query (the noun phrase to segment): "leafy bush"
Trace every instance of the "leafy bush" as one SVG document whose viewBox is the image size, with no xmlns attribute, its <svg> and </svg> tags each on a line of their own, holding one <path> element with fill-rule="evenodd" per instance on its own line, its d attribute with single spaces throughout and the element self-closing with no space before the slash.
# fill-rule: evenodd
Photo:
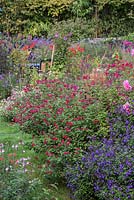
<svg viewBox="0 0 134 200">
<path fill-rule="evenodd" d="M 85 99 L 85 92 L 79 85 L 75 84 L 68 83 L 58 80 L 39 80 L 37 85 L 34 87 L 31 86 L 25 87 L 23 92 L 12 101 L 9 101 L 9 105 L 6 109 L 3 114 L 7 119 L 11 119 L 15 122 L 20 124 L 21 127 L 24 131 L 39 137 L 37 144 L 33 142 L 32 146 L 38 151 L 44 152 L 46 160 L 51 163 L 48 167 L 50 168 L 55 165 L 63 167 L 64 164 L 67 160 L 72 162 L 76 160 L 82 150 L 87 148 L 87 144 L 89 140 L 86 136 L 93 135 L 99 138 L 104 136 L 103 133 L 107 134 L 108 129 L 106 120 L 107 112 L 103 105 L 96 101 L 95 103 L 95 97 L 89 94 L 88 99 Z M 58 168 L 58 174 L 60 171 Z M 56 167 L 53 169 L 56 170 Z"/>
<path fill-rule="evenodd" d="M 80 200 L 85 199 L 83 200 L 96 199 L 106 199 L 115 200 L 119 199 L 124 200 L 129 199 L 133 199 L 134 195 L 134 184 L 133 180 L 134 160 L 134 146 L 133 144 L 134 140 L 134 136 L 133 125 L 134 127 L 133 118 L 133 106 L 131 114 L 126 113 L 122 106 L 116 109 L 114 113 L 109 113 L 110 136 L 109 138 L 105 138 L 101 141 L 99 145 L 93 145 L 89 146 L 88 150 L 83 156 L 81 160 L 76 163 L 73 167 L 68 166 L 66 175 L 67 181 L 68 186 L 71 190 L 75 199 Z"/>
<path fill-rule="evenodd" d="M 86 38 L 90 38 L 94 36 L 94 32 L 95 30 L 93 24 L 94 23 L 85 19 L 78 18 L 74 20 L 74 19 L 63 20 L 59 22 L 55 22 L 55 23 L 51 25 L 50 30 L 48 33 L 48 37 L 52 37 L 55 33 L 58 33 L 64 36 L 64 35 L 68 35 L 66 34 L 71 33 L 72 35 L 72 39 L 74 42 L 79 41 Z"/>
</svg>

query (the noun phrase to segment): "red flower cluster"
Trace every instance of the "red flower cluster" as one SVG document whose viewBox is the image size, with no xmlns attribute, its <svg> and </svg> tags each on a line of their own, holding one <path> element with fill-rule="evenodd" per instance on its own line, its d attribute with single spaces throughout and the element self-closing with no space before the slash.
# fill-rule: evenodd
<svg viewBox="0 0 134 200">
<path fill-rule="evenodd" d="M 24 45 L 21 50 L 25 51 L 28 50 L 33 49 L 35 46 L 37 42 L 35 41 L 33 42 L 29 45 Z"/>
<path fill-rule="evenodd" d="M 72 53 L 72 55 L 76 55 L 78 53 L 82 53 L 86 50 L 84 48 L 79 45 L 77 45 L 73 47 L 70 47 L 69 46 L 68 51 Z"/>
</svg>

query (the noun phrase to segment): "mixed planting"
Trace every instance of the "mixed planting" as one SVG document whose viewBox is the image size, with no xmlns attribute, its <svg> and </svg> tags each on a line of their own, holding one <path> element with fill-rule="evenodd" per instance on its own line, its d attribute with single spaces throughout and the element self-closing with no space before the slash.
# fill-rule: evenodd
<svg viewBox="0 0 134 200">
<path fill-rule="evenodd" d="M 72 32 L 65 35 L 56 34 L 50 39 L 29 37 L 27 39 L 21 35 L 16 38 L 1 38 L 2 50 L 6 57 L 5 62 L 5 67 L 1 73 L 0 79 L 1 101 L 1 119 L 17 125 L 22 133 L 31 137 L 30 141 L 26 143 L 20 140 L 18 144 L 7 143 L 4 141 L 0 143 L 0 160 L 1 180 L 6 179 L 0 182 L 2 190 L 1 199 L 54 199 L 60 200 L 60 198 L 50 194 L 51 188 L 44 186 L 47 180 L 47 185 L 56 188 L 66 185 L 70 197 L 63 197 L 63 199 L 90 200 L 105 200 L 109 198 L 111 200 L 133 200 L 134 196 L 134 97 L 134 41 L 121 40 L 117 43 L 113 40 L 93 41 L 87 45 L 83 41 L 78 43 L 72 41 Z M 27 151 L 32 153 L 31 157 L 16 157 L 18 148 L 23 153 Z M 42 71 L 32 63 L 40 63 L 41 61 L 45 65 Z M 14 185 L 18 180 L 19 184 Z"/>
</svg>

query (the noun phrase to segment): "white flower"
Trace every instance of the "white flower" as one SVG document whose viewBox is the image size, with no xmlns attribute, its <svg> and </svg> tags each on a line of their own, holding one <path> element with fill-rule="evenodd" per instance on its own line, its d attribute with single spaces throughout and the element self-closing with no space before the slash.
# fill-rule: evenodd
<svg viewBox="0 0 134 200">
<path fill-rule="evenodd" d="M 15 145 L 15 149 L 18 149 L 18 145 Z"/>
<path fill-rule="evenodd" d="M 0 149 L 0 153 L 4 153 L 6 151 L 4 149 Z"/>
<path fill-rule="evenodd" d="M 5 169 L 6 172 L 10 170 L 9 169 L 7 166 Z"/>
</svg>

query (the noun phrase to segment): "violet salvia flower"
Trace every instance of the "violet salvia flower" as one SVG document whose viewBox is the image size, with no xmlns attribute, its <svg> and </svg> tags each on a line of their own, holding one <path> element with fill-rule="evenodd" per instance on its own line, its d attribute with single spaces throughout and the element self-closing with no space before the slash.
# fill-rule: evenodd
<svg viewBox="0 0 134 200">
<path fill-rule="evenodd" d="M 125 80 L 123 83 L 124 89 L 127 91 L 131 91 L 132 90 L 132 86 L 130 84 L 128 80 Z"/>
<path fill-rule="evenodd" d="M 89 147 L 87 151 L 83 156 L 81 160 L 72 166 L 67 166 L 67 171 L 66 180 L 75 200 L 81 199 L 82 200 L 87 200 L 93 197 L 93 199 L 116 200 L 121 200 L 130 199 L 132 200 L 134 196 L 134 183 L 133 179 L 134 165 L 134 147 L 133 143 L 134 139 L 134 127 L 133 122 L 134 120 L 132 112 L 130 117 L 128 117 L 128 113 L 124 110 L 122 106 L 118 106 L 116 109 L 108 114 L 108 119 L 110 128 L 109 131 L 109 137 L 100 139 L 98 145 L 96 140 L 96 143 Z M 128 101 L 124 107 L 127 109 L 130 105 Z M 131 110 L 134 110 L 134 106 L 131 102 Z M 81 167 L 81 170 L 78 169 Z"/>
</svg>

